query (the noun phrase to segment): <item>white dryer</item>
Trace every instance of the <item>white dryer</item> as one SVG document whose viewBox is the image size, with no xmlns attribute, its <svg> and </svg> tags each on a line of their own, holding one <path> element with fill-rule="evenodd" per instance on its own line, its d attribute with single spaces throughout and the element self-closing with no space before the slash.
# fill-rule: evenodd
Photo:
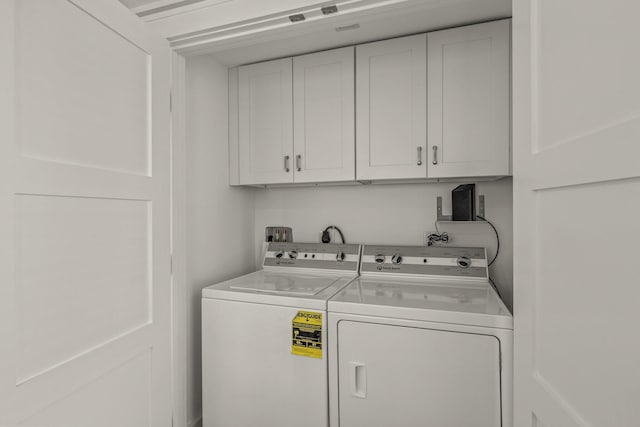
<svg viewBox="0 0 640 427">
<path fill-rule="evenodd" d="M 328 385 L 326 312 L 327 300 L 357 276 L 359 268 L 360 246 L 355 244 L 269 243 L 265 254 L 262 270 L 202 289 L 203 410 L 203 427 L 286 427 L 291 426 L 328 427 Z"/>
<path fill-rule="evenodd" d="M 364 245 L 362 254 L 361 275 L 329 301 L 330 425 L 335 427 L 439 426 L 444 427 L 512 427 L 512 316 L 489 283 L 486 250 L 482 248 L 376 246 Z"/>
</svg>

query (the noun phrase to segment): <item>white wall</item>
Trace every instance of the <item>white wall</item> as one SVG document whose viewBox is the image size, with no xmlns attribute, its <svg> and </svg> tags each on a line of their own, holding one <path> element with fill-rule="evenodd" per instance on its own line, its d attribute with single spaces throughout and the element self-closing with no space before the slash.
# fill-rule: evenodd
<svg viewBox="0 0 640 427">
<path fill-rule="evenodd" d="M 251 256 L 254 252 L 254 189 L 228 187 L 228 129 L 227 125 L 228 109 L 228 97 L 227 68 L 221 66 L 208 56 L 187 59 L 187 94 L 186 98 L 187 134 L 187 211 L 186 216 L 187 250 L 187 393 L 189 426 L 196 425 L 201 415 L 201 392 L 200 297 L 202 288 L 220 281 L 248 272 L 254 268 Z"/>
<path fill-rule="evenodd" d="M 292 226 L 295 241 L 319 241 L 321 229 L 333 224 L 341 228 L 348 242 L 353 243 L 423 245 L 425 231 L 435 231 L 434 222 L 436 215 L 436 196 L 443 196 L 443 214 L 451 214 L 451 190 L 460 184 L 438 184 L 383 184 L 348 186 L 285 188 L 256 190 L 255 213 L 255 236 L 256 260 L 258 265 L 264 237 L 264 227 L 273 225 Z M 511 177 L 497 181 L 476 183 L 476 193 L 485 195 L 486 218 L 496 226 L 500 239 L 500 254 L 490 271 L 492 279 L 496 282 L 507 306 L 512 308 L 512 182 Z M 495 234 L 487 223 L 443 223 L 438 226 L 440 232 L 447 231 L 450 237 L 450 245 L 487 247 L 489 257 L 494 257 L 496 246 Z"/>
</svg>

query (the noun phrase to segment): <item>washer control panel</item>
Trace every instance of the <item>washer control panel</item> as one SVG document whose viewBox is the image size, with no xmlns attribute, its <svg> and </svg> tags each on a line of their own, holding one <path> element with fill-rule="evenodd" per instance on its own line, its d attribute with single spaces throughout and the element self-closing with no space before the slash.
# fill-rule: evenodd
<svg viewBox="0 0 640 427">
<path fill-rule="evenodd" d="M 488 278 L 487 256 L 485 248 L 408 246 L 370 245 L 365 245 L 362 250 L 361 269 L 362 273 L 413 275 L 459 277 L 482 278 Z"/>
<path fill-rule="evenodd" d="M 262 267 L 298 268 L 349 271 L 358 272 L 361 251 L 361 246 L 357 244 L 330 244 L 314 243 L 270 242 L 267 247 Z"/>
</svg>

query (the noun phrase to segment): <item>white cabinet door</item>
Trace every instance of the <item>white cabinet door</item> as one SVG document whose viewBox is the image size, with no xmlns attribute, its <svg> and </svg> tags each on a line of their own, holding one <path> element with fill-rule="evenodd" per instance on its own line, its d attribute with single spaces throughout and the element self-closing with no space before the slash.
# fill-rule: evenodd
<svg viewBox="0 0 640 427">
<path fill-rule="evenodd" d="M 349 321 L 341 321 L 338 325 L 338 382 L 340 427 L 370 426 L 375 427 L 398 426 L 408 427 L 448 426 L 501 427 L 500 386 L 500 344 L 495 336 Z"/>
<path fill-rule="evenodd" d="M 355 139 L 354 82 L 354 47 L 344 48 L 295 57 L 293 61 L 294 127 L 294 145 L 295 163 L 294 182 L 312 182 L 351 181 L 355 180 Z"/>
<path fill-rule="evenodd" d="M 0 2 L 0 134 L 0 411 L 0 425 L 124 427 L 171 426 L 171 303 L 169 223 L 169 125 L 170 59 L 168 41 L 153 36 L 145 24 L 115 0 L 8 0 Z"/>
<path fill-rule="evenodd" d="M 293 182 L 293 163 L 292 57 L 239 67 L 238 87 L 240 180 L 240 184 L 272 184 Z"/>
<path fill-rule="evenodd" d="M 510 19 L 428 33 L 428 176 L 432 178 L 510 175 Z"/>
<path fill-rule="evenodd" d="M 425 164 L 426 150 L 426 34 L 399 38 L 356 46 L 357 158 L 357 180 L 411 178 L 425 178 L 427 169 Z"/>
</svg>

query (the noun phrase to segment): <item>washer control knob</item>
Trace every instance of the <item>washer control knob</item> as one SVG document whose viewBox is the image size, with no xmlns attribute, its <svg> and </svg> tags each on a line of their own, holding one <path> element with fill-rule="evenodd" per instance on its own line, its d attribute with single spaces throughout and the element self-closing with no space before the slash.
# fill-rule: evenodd
<svg viewBox="0 0 640 427">
<path fill-rule="evenodd" d="M 383 264 L 385 261 L 385 255 L 381 254 L 377 254 L 376 256 L 375 254 L 375 262 L 378 264 Z"/>
<path fill-rule="evenodd" d="M 344 252 L 345 251 L 339 250 L 336 256 L 336 260 L 340 262 L 344 260 L 346 256 Z"/>
<path fill-rule="evenodd" d="M 290 259 L 296 259 L 298 256 L 298 252 L 294 250 L 290 250 L 288 254 Z"/>
<path fill-rule="evenodd" d="M 457 265 L 461 268 L 466 268 L 470 267 L 471 263 L 471 260 L 467 257 L 463 256 L 457 258 Z"/>
<path fill-rule="evenodd" d="M 396 265 L 401 264 L 402 262 L 402 256 L 398 253 L 397 253 L 392 256 L 392 263 Z"/>
<path fill-rule="evenodd" d="M 284 251 L 280 250 L 276 252 L 275 255 L 276 258 L 282 258 L 284 254 Z"/>
</svg>

